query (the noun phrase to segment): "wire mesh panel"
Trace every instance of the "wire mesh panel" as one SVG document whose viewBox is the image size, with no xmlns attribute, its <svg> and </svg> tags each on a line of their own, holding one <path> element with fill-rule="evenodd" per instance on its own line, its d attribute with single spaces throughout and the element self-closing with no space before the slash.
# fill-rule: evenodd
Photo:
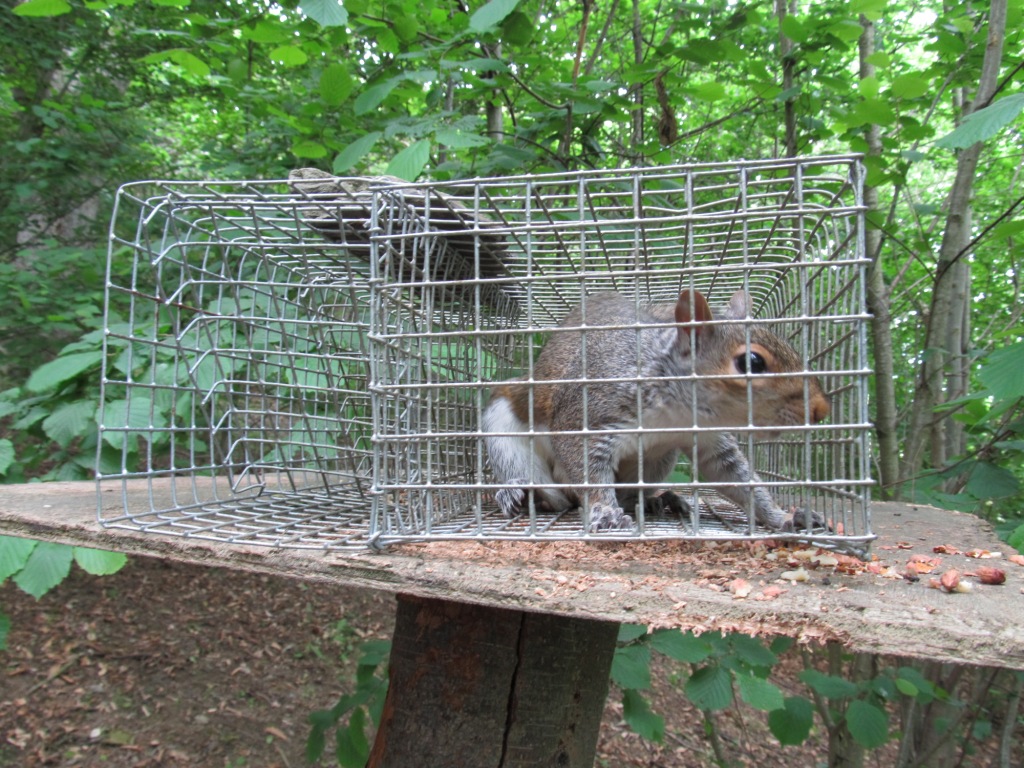
<svg viewBox="0 0 1024 768">
<path fill-rule="evenodd" d="M 298 178 L 291 183 L 143 183 L 124 186 L 118 194 L 111 235 L 99 466 L 100 520 L 104 525 L 233 542 L 302 547 L 364 546 L 369 530 L 372 482 L 372 425 L 368 353 L 371 196 L 361 182 L 320 185 Z M 147 482 L 150 502 L 143 510 L 128 504 L 128 483 Z"/>
<path fill-rule="evenodd" d="M 826 545 L 856 549 L 869 542 L 867 380 L 861 169 L 855 156 L 803 159 L 377 187 L 373 243 L 374 283 L 371 354 L 375 433 L 374 539 L 378 543 L 425 538 L 703 538 L 809 536 Z"/>
</svg>

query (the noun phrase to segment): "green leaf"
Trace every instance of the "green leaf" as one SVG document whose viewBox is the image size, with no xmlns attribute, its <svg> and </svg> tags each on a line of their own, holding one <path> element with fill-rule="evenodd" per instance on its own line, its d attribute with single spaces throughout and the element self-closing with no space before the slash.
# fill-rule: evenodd
<svg viewBox="0 0 1024 768">
<path fill-rule="evenodd" d="M 299 6 L 301 12 L 324 27 L 343 26 L 348 22 L 348 12 L 340 0 L 303 0 Z"/>
<path fill-rule="evenodd" d="M 961 149 L 969 147 L 978 142 L 987 140 L 1015 119 L 1024 109 L 1024 92 L 1007 96 L 992 104 L 967 116 L 959 127 L 935 142 L 936 146 L 947 149 Z"/>
<path fill-rule="evenodd" d="M 846 724 L 851 735 L 857 743 L 868 749 L 874 749 L 886 743 L 889 739 L 888 724 L 888 716 L 882 709 L 866 701 L 858 699 L 851 702 L 846 712 Z"/>
<path fill-rule="evenodd" d="M 647 635 L 647 626 L 642 624 L 621 624 L 618 633 L 617 642 L 622 643 L 629 643 Z"/>
<path fill-rule="evenodd" d="M 514 11 L 519 4 L 519 0 L 491 0 L 470 16 L 469 26 L 470 30 L 477 33 L 484 32 L 499 24 L 510 14 Z"/>
<path fill-rule="evenodd" d="M 1017 495 L 1020 490 L 1020 483 L 1015 474 L 1008 469 L 985 461 L 979 461 L 973 466 L 964 491 L 977 499 L 996 499 L 1007 498 Z"/>
<path fill-rule="evenodd" d="M 96 411 L 96 405 L 93 401 L 83 400 L 65 404 L 58 408 L 47 418 L 42 422 L 42 427 L 47 436 L 62 447 L 66 448 L 76 438 L 84 436 L 87 430 L 94 426 L 94 418 Z"/>
<path fill-rule="evenodd" d="M 1007 543 L 1021 553 L 1024 554 L 1024 523 L 1015 529 L 1010 535 L 1007 540 Z"/>
<path fill-rule="evenodd" d="M 49 542 L 39 542 L 32 551 L 22 569 L 12 579 L 22 590 L 38 599 L 66 578 L 70 570 L 73 555 L 71 546 Z"/>
<path fill-rule="evenodd" d="M 799 675 L 799 679 L 820 695 L 830 699 L 842 699 L 854 696 L 860 691 L 857 685 L 840 677 L 828 675 L 813 669 L 805 669 Z"/>
<path fill-rule="evenodd" d="M 411 16 L 404 16 L 393 19 L 392 28 L 399 40 L 407 43 L 416 39 L 419 31 L 419 25 L 415 17 Z"/>
<path fill-rule="evenodd" d="M 281 24 L 272 21 L 264 19 L 257 22 L 251 27 L 245 28 L 242 32 L 242 37 L 256 43 L 266 44 L 281 43 L 288 39 L 288 32 Z"/>
<path fill-rule="evenodd" d="M 808 699 L 801 697 L 791 697 L 786 699 L 784 707 L 770 712 L 768 717 L 769 727 L 772 733 L 782 745 L 800 745 L 807 739 L 813 724 L 813 706 Z"/>
<path fill-rule="evenodd" d="M 0 438 L 0 475 L 5 475 L 13 463 L 15 458 L 15 450 L 12 441 L 6 438 Z"/>
<path fill-rule="evenodd" d="M 0 584 L 8 578 L 22 569 L 32 552 L 39 542 L 29 539 L 5 536 L 0 536 Z"/>
<path fill-rule="evenodd" d="M 400 81 L 400 78 L 392 78 L 385 81 L 376 83 L 363 90 L 356 98 L 353 105 L 353 109 L 356 115 L 363 115 L 377 108 L 392 91 Z"/>
<path fill-rule="evenodd" d="M 636 733 L 647 740 L 659 743 L 664 739 L 665 723 L 664 718 L 652 712 L 645 698 L 635 690 L 628 689 L 623 692 L 623 716 L 628 726 Z"/>
<path fill-rule="evenodd" d="M 646 644 L 626 646 L 616 649 L 613 659 L 611 670 L 611 678 L 621 688 L 626 689 L 643 690 L 649 688 L 651 683 L 650 666 L 650 649 Z"/>
<path fill-rule="evenodd" d="M 710 102 L 718 101 L 726 96 L 726 92 L 724 86 L 717 82 L 707 82 L 692 86 L 688 90 L 698 99 Z"/>
<path fill-rule="evenodd" d="M 736 674 L 736 681 L 740 696 L 745 702 L 756 709 L 769 712 L 784 707 L 784 698 L 780 689 L 768 681 L 754 675 Z"/>
<path fill-rule="evenodd" d="M 429 160 L 430 141 L 422 139 L 396 154 L 387 167 L 386 174 L 408 181 L 414 181 L 421 173 Z"/>
<path fill-rule="evenodd" d="M 115 573 L 121 569 L 127 561 L 127 557 L 122 553 L 79 547 L 73 547 L 73 554 L 75 562 L 88 573 L 94 575 L 109 575 Z"/>
<path fill-rule="evenodd" d="M 851 125 L 875 124 L 883 126 L 893 124 L 896 119 L 896 114 L 888 100 L 877 98 L 867 98 L 855 106 L 851 116 Z"/>
<path fill-rule="evenodd" d="M 52 389 L 88 370 L 95 367 L 102 361 L 103 353 L 99 350 L 76 353 L 60 356 L 34 370 L 30 376 L 25 386 L 29 391 L 38 393 Z"/>
<path fill-rule="evenodd" d="M 27 0 L 12 9 L 14 14 L 23 17 L 50 17 L 62 15 L 71 11 L 71 5 L 64 0 Z"/>
<path fill-rule="evenodd" d="M 271 61 L 287 67 L 294 67 L 304 65 L 308 60 L 308 56 L 302 49 L 297 46 L 289 45 L 275 47 L 268 55 Z"/>
<path fill-rule="evenodd" d="M 437 143 L 452 149 L 462 149 L 487 145 L 492 141 L 485 137 L 475 134 L 446 129 L 440 129 L 435 132 L 434 137 Z"/>
<path fill-rule="evenodd" d="M 178 51 L 171 57 L 174 62 L 178 64 L 189 73 L 197 77 L 202 78 L 210 77 L 211 69 L 207 63 L 193 54 L 187 51 Z"/>
<path fill-rule="evenodd" d="M 741 634 L 730 635 L 732 647 L 738 658 L 748 665 L 756 667 L 770 667 L 778 663 L 778 658 L 764 645 L 763 641 L 755 637 Z"/>
<path fill-rule="evenodd" d="M 377 131 L 365 135 L 350 144 L 336 156 L 332 167 L 335 174 L 341 174 L 348 171 L 367 155 L 381 136 L 381 132 Z"/>
<path fill-rule="evenodd" d="M 136 440 L 139 435 L 152 442 L 153 436 L 151 429 L 166 426 L 166 418 L 161 414 L 154 412 L 152 401 L 148 395 L 133 394 L 130 401 L 125 399 L 115 400 L 106 405 L 103 412 L 104 426 L 108 428 L 103 433 L 103 440 L 114 448 L 121 449 L 128 440 L 128 450 L 134 450 Z"/>
<path fill-rule="evenodd" d="M 791 40 L 798 43 L 802 43 L 806 42 L 809 36 L 807 31 L 803 23 L 799 17 L 792 15 L 787 15 L 780 21 L 780 28 L 783 34 Z"/>
<path fill-rule="evenodd" d="M 858 83 L 858 90 L 863 97 L 868 98 L 877 98 L 880 88 L 879 78 L 872 76 L 861 78 Z"/>
<path fill-rule="evenodd" d="M 292 154 L 299 158 L 308 159 L 317 159 L 325 157 L 328 152 L 327 148 L 321 143 L 309 139 L 300 141 L 293 145 L 292 150 Z"/>
<path fill-rule="evenodd" d="M 201 78 L 207 78 L 210 73 L 209 65 L 189 51 L 184 49 L 169 49 L 149 54 L 140 60 L 147 63 L 156 63 L 169 61 L 180 66 L 187 72 Z"/>
<path fill-rule="evenodd" d="M 684 691 L 692 703 L 700 709 L 712 711 L 724 709 L 732 703 L 733 698 L 730 673 L 724 668 L 716 664 L 698 669 L 687 681 L 684 687 Z"/>
<path fill-rule="evenodd" d="M 0 651 L 7 649 L 7 637 L 9 633 L 11 625 L 9 617 L 1 612 L 0 613 Z"/>
<path fill-rule="evenodd" d="M 334 63 L 327 66 L 321 74 L 319 82 L 319 89 L 321 100 L 326 104 L 334 107 L 339 106 L 347 99 L 354 87 L 355 83 L 346 66 L 339 63 Z"/>
<path fill-rule="evenodd" d="M 920 692 L 916 685 L 909 681 L 902 678 L 896 678 L 895 685 L 898 691 L 904 695 L 911 697 L 917 697 Z"/>
<path fill-rule="evenodd" d="M 869 19 L 874 21 L 879 19 L 887 4 L 888 0 L 851 0 L 850 9 L 852 13 L 863 14 Z"/>
<path fill-rule="evenodd" d="M 1024 396 L 1024 375 L 1020 372 L 1024 371 L 1024 341 L 996 350 L 989 354 L 983 363 L 978 375 L 980 380 L 993 394 L 998 399 L 1016 399 Z"/>
<path fill-rule="evenodd" d="M 533 38 L 535 31 L 534 23 L 530 16 L 519 11 L 514 11 L 501 23 L 501 35 L 504 40 L 512 45 L 523 46 L 528 45 Z"/>
<path fill-rule="evenodd" d="M 912 99 L 918 98 L 928 93 L 931 87 L 930 81 L 919 74 L 913 73 L 909 73 L 895 77 L 892 83 L 892 93 L 895 97 Z"/>
<path fill-rule="evenodd" d="M 1016 221 L 1008 221 L 994 227 L 991 231 L 992 237 L 999 239 L 1013 237 L 1018 235 L 1024 231 L 1024 219 Z"/>
<path fill-rule="evenodd" d="M 703 661 L 711 655 L 712 650 L 710 644 L 691 633 L 684 633 L 678 630 L 659 630 L 652 634 L 650 643 L 653 648 L 663 654 L 677 661 L 688 663 L 698 663 Z"/>
<path fill-rule="evenodd" d="M 369 745 L 365 733 L 365 711 L 361 706 L 352 711 L 347 728 L 339 728 L 336 734 L 336 755 L 339 765 L 343 768 L 363 768 L 369 756 Z"/>
<path fill-rule="evenodd" d="M 843 42 L 851 43 L 859 39 L 864 30 L 857 21 L 852 19 L 844 19 L 828 27 L 828 32 Z"/>
</svg>

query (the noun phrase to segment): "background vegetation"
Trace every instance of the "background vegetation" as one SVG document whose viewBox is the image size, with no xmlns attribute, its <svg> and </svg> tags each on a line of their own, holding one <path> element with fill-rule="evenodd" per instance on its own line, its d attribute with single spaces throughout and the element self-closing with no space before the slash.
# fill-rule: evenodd
<svg viewBox="0 0 1024 768">
<path fill-rule="evenodd" d="M 88 478 L 94 467 L 106 233 L 114 191 L 124 181 L 146 178 L 216 179 L 279 178 L 295 167 L 434 178 L 844 152 L 866 153 L 871 212 L 868 245 L 874 265 L 868 287 L 876 377 L 875 410 L 879 494 L 978 512 L 992 519 L 1013 545 L 1024 546 L 1021 512 L 1024 459 L 1024 340 L 1019 262 L 1024 254 L 1024 138 L 1018 117 L 1024 107 L 1024 1 L 975 2 L 924 0 L 693 0 L 513 0 L 425 2 L 410 0 L 229 0 L 4 0 L 0 13 L 0 354 L 0 476 L 5 481 Z M 943 689 L 940 669 L 928 684 Z"/>
</svg>

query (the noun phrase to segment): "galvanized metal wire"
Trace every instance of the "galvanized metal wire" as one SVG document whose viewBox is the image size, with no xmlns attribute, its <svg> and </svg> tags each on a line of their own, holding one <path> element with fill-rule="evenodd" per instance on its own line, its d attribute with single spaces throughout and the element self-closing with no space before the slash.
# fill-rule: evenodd
<svg viewBox="0 0 1024 768">
<path fill-rule="evenodd" d="M 589 532 L 578 510 L 554 515 L 533 507 L 511 520 L 499 513 L 479 422 L 493 384 L 528 372 L 551 331 L 586 296 L 609 288 L 640 302 L 673 301 L 682 290 L 697 289 L 719 303 L 741 288 L 751 296 L 754 316 L 797 348 L 830 396 L 833 409 L 826 423 L 801 427 L 788 436 L 762 443 L 737 435 L 781 506 L 812 507 L 828 522 L 813 538 L 823 545 L 858 550 L 870 542 L 868 383 L 864 270 L 862 171 L 856 156 L 830 157 L 410 184 L 391 179 L 342 179 L 308 171 L 274 182 L 146 182 L 121 188 L 111 230 L 101 444 L 99 455 L 100 521 L 108 525 L 236 543 L 336 549 L 436 538 L 572 539 L 751 538 L 770 535 L 699 479 L 699 467 L 680 467 L 668 484 L 695 509 L 687 518 L 643 515 L 631 531 Z M 149 509 L 131 508 L 126 491 L 134 482 L 151 488 Z"/>
</svg>

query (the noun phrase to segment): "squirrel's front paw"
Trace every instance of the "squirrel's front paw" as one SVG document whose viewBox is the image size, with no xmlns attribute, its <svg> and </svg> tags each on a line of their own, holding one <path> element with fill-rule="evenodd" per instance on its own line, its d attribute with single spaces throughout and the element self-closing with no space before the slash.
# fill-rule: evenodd
<svg viewBox="0 0 1024 768">
<path fill-rule="evenodd" d="M 498 490 L 494 495 L 495 500 L 504 515 L 509 518 L 513 517 L 520 513 L 523 509 L 526 496 L 525 492 L 522 488 L 516 487 L 506 487 Z"/>
<path fill-rule="evenodd" d="M 590 528 L 592 532 L 608 530 L 630 530 L 633 525 L 633 519 L 620 508 L 602 504 L 598 504 L 591 507 L 591 524 Z"/>
<path fill-rule="evenodd" d="M 809 530 L 831 530 L 826 521 L 823 515 L 816 511 L 805 508 L 790 507 L 789 511 L 782 526 L 782 530 L 786 532 L 797 532 Z"/>
</svg>

